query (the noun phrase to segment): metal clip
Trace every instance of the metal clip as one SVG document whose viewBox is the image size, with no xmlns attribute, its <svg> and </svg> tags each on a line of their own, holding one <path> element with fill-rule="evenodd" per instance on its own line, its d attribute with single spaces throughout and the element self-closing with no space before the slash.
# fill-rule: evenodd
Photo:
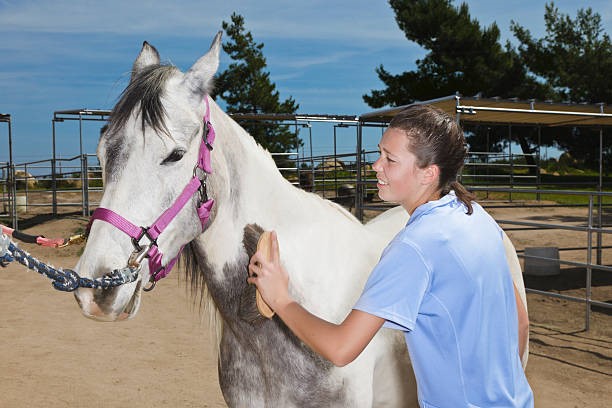
<svg viewBox="0 0 612 408">
<path fill-rule="evenodd" d="M 63 248 L 72 245 L 80 244 L 86 241 L 87 237 L 85 234 L 77 234 L 79 235 L 75 235 L 71 236 L 58 246 L 58 248 Z"/>
<path fill-rule="evenodd" d="M 147 245 L 139 251 L 137 250 L 133 251 L 128 260 L 127 266 L 130 268 L 140 268 L 141 262 L 148 256 L 148 252 L 150 248 L 150 245 Z"/>
</svg>

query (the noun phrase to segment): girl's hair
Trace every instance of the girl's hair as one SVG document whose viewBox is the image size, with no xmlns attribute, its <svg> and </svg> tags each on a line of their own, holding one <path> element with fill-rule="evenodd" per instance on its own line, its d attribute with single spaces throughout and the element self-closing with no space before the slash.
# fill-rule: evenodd
<svg viewBox="0 0 612 408">
<path fill-rule="evenodd" d="M 417 164 L 421 169 L 433 164 L 439 167 L 440 171 L 438 187 L 443 196 L 454 190 L 457 197 L 467 208 L 467 215 L 472 214 L 473 210 L 471 202 L 475 199 L 475 195 L 468 191 L 457 179 L 463 167 L 467 152 L 466 142 L 462 129 L 454 119 L 442 110 L 429 105 L 412 105 L 402 110 L 391 120 L 389 127 L 404 131 L 408 140 L 408 149 L 417 157 Z"/>
</svg>

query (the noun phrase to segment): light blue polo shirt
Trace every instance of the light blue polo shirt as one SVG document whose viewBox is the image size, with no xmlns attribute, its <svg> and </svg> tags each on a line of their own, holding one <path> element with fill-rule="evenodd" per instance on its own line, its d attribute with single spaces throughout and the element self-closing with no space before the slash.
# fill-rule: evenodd
<svg viewBox="0 0 612 408">
<path fill-rule="evenodd" d="M 416 209 L 405 226 L 385 249 L 378 264 L 372 272 L 361 296 L 353 308 L 384 318 L 386 327 L 404 331 L 418 387 L 419 404 L 423 407 L 533 407 L 533 395 L 524 373 L 519 356 L 518 343 L 518 319 L 512 281 L 506 260 L 501 230 L 492 218 L 477 204 L 473 203 L 473 214 L 468 216 L 465 207 L 452 192 L 439 200 L 426 203 Z"/>
</svg>

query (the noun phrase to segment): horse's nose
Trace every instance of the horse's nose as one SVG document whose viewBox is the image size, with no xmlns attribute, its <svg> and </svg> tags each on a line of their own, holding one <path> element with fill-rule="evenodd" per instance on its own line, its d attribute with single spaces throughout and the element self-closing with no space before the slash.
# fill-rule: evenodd
<svg viewBox="0 0 612 408">
<path fill-rule="evenodd" d="M 83 314 L 87 317 L 95 320 L 104 321 L 112 321 L 123 320 L 129 317 L 129 313 L 122 311 L 118 312 L 113 309 L 111 300 L 115 298 L 115 294 L 113 289 L 108 290 L 85 288 L 78 288 L 74 293 L 75 298 Z"/>
</svg>

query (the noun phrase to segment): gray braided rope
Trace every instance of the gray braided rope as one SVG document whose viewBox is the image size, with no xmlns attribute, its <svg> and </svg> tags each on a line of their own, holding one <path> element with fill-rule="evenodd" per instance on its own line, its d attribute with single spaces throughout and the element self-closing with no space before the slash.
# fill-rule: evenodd
<svg viewBox="0 0 612 408">
<path fill-rule="evenodd" d="M 133 268 L 127 267 L 120 269 L 116 269 L 104 276 L 96 279 L 92 279 L 80 277 L 76 272 L 68 269 L 56 269 L 41 262 L 19 247 L 9 239 L 7 235 L 2 234 L 0 237 L 0 266 L 5 267 L 12 261 L 16 261 L 25 266 L 52 280 L 52 284 L 55 289 L 62 291 L 70 292 L 75 290 L 80 287 L 86 288 L 107 289 L 136 281 L 140 268 Z"/>
</svg>

